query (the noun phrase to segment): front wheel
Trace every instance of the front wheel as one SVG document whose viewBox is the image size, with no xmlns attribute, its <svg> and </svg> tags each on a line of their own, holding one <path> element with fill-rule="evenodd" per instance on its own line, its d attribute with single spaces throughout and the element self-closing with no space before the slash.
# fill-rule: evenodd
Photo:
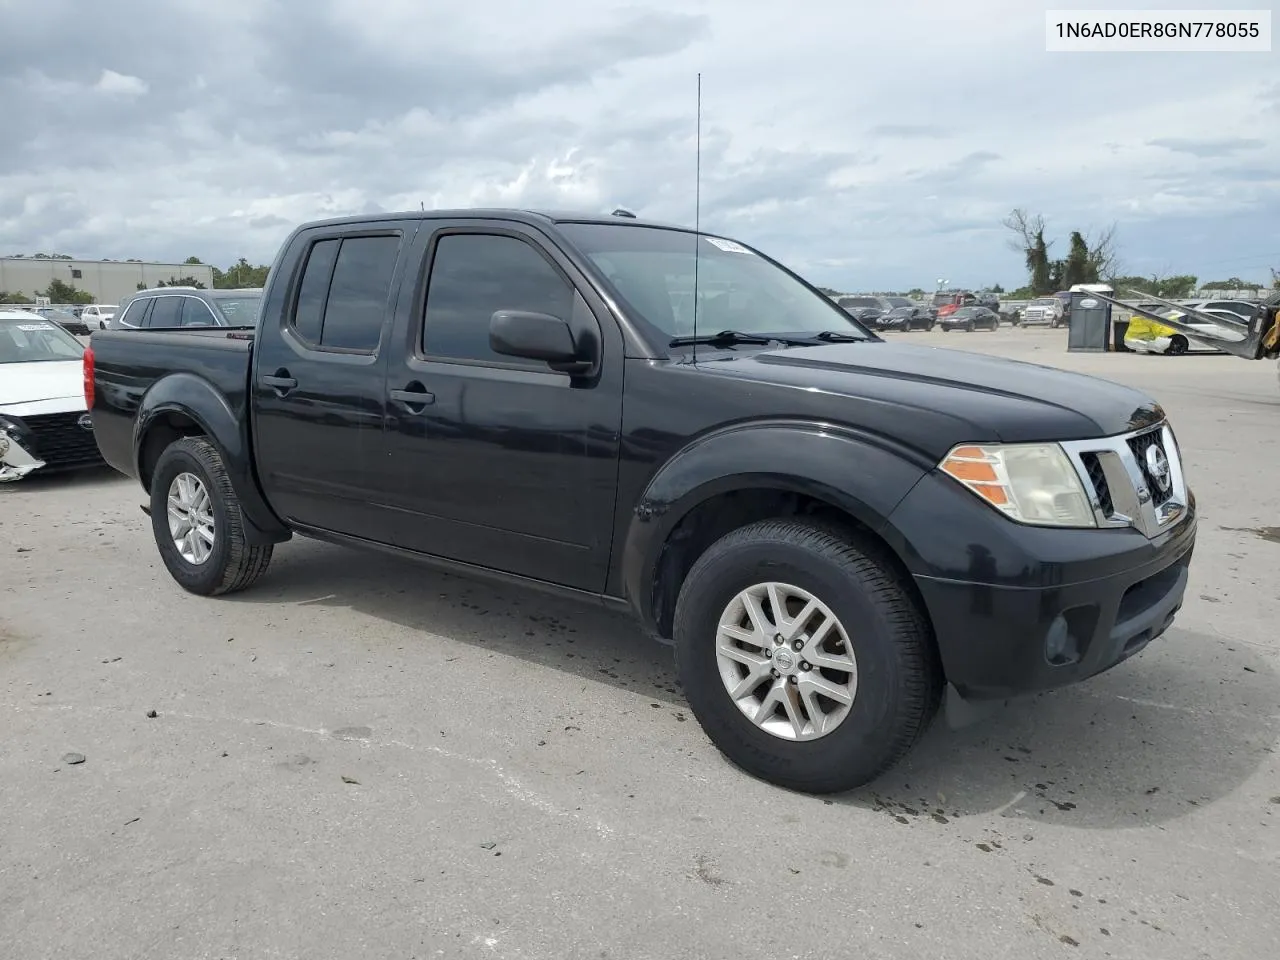
<svg viewBox="0 0 1280 960">
<path fill-rule="evenodd" d="M 1189 348 L 1189 342 L 1186 337 L 1180 334 L 1176 334 L 1171 340 L 1170 345 L 1167 352 L 1171 355 L 1178 356 L 1186 354 Z"/>
<path fill-rule="evenodd" d="M 939 705 L 943 681 L 929 624 L 899 576 L 874 548 L 861 546 L 839 529 L 787 519 L 760 521 L 727 534 L 698 558 L 681 589 L 675 615 L 674 634 L 678 672 L 691 709 L 716 747 L 732 762 L 754 776 L 783 787 L 815 794 L 850 790 L 876 778 L 900 760 L 925 732 Z"/>
<path fill-rule="evenodd" d="M 156 465 L 151 482 L 151 517 L 154 537 L 164 564 L 178 584 L 193 594 L 212 596 L 242 590 L 258 579 L 267 569 L 273 553 L 272 545 L 251 545 L 246 542 L 245 526 L 239 503 L 217 447 L 204 437 L 186 437 L 173 442 L 163 451 Z"/>
</svg>

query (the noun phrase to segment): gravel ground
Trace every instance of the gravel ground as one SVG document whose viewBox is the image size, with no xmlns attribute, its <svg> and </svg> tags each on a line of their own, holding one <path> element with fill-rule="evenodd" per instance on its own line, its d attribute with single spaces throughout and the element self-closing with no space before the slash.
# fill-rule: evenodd
<svg viewBox="0 0 1280 960">
<path fill-rule="evenodd" d="M 1280 528 L 1280 405 L 1274 365 L 1227 358 L 1066 354 L 1064 331 L 1004 329 L 996 333 L 904 334 L 910 339 L 1084 370 L 1147 389 L 1167 406 L 1184 448 L 1203 519 L 1188 601 L 1174 629 L 1137 658 L 1086 684 L 1012 705 L 980 725 L 955 733 L 939 723 L 907 762 L 867 790 L 827 800 L 787 794 L 728 767 L 688 715 L 665 649 L 648 643 L 624 618 L 316 543 L 289 543 L 255 590 L 211 601 L 182 593 L 160 566 L 135 484 L 108 472 L 0 486 L 0 937 L 13 958 L 635 958 L 970 958 L 1115 957 L 1168 960 L 1271 957 L 1280 938 L 1280 772 L 1277 767 Z"/>
</svg>

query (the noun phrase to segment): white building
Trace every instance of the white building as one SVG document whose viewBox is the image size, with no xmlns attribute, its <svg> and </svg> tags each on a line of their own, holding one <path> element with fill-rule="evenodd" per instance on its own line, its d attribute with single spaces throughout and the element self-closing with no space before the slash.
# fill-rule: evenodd
<svg viewBox="0 0 1280 960">
<path fill-rule="evenodd" d="M 205 264 L 70 260 L 20 257 L 2 257 L 0 261 L 0 292 L 19 293 L 31 298 L 43 293 L 55 278 L 91 295 L 97 303 L 117 304 L 125 297 L 136 292 L 141 284 L 149 288 L 184 277 L 193 277 L 207 288 L 213 287 L 213 267 Z"/>
</svg>

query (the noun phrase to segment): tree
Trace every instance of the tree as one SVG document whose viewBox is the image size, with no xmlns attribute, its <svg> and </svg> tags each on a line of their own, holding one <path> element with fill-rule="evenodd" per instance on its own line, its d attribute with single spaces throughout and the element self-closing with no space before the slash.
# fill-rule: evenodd
<svg viewBox="0 0 1280 960">
<path fill-rule="evenodd" d="M 1091 260 L 1088 245 L 1082 233 L 1078 231 L 1071 231 L 1069 243 L 1069 252 L 1063 267 L 1062 276 L 1062 288 L 1069 289 L 1078 284 L 1097 283 L 1097 267 Z"/>
<path fill-rule="evenodd" d="M 263 287 L 269 270 L 269 265 L 251 265 L 246 258 L 241 257 L 224 272 L 217 267 L 213 268 L 213 285 L 215 289 Z"/>
<path fill-rule="evenodd" d="M 1114 277 L 1110 282 L 1120 297 L 1126 297 L 1129 291 L 1135 290 L 1141 293 L 1153 294 L 1164 299 L 1185 299 L 1191 297 L 1197 288 L 1197 277 L 1190 275 L 1154 275 L 1148 278 L 1135 276 Z"/>
<path fill-rule="evenodd" d="M 0 304 L 23 304 L 31 302 L 31 298 L 27 297 L 19 291 L 12 292 L 4 291 L 0 291 Z"/>
<path fill-rule="evenodd" d="M 1046 222 L 1041 214 L 1032 215 L 1023 208 L 1015 208 L 1001 223 L 1016 235 L 1009 243 L 1011 248 L 1023 255 L 1029 278 L 1028 289 L 1037 297 L 1080 283 L 1096 282 L 1101 278 L 1110 278 L 1119 272 L 1115 225 L 1106 228 L 1092 240 L 1080 231 L 1070 233 L 1070 248 L 1066 259 L 1050 259 L 1049 252 L 1055 241 L 1046 240 Z"/>
<path fill-rule="evenodd" d="M 201 265 L 202 261 L 198 257 L 191 256 L 182 261 L 186 264 L 195 265 Z"/>
<path fill-rule="evenodd" d="M 1249 290 L 1259 291 L 1265 288 L 1263 284 L 1245 281 L 1237 277 L 1233 277 L 1225 280 L 1210 281 L 1203 284 L 1200 289 L 1207 290 L 1222 290 L 1226 291 Z"/>
<path fill-rule="evenodd" d="M 1010 241 L 1010 248 L 1024 255 L 1024 262 L 1030 277 L 1029 286 L 1035 295 L 1052 292 L 1054 288 L 1050 274 L 1051 265 L 1048 254 L 1051 243 L 1045 240 L 1045 222 L 1043 216 L 1030 214 L 1022 208 L 1015 208 L 1001 223 L 1016 234 L 1016 238 Z"/>
<path fill-rule="evenodd" d="M 190 276 L 175 278 L 171 276 L 168 281 L 159 281 L 156 287 L 177 287 L 181 286 L 190 287 L 195 287 L 199 289 L 205 289 L 205 285 L 194 277 Z"/>
<path fill-rule="evenodd" d="M 87 292 L 79 290 L 73 285 L 56 278 L 55 277 L 44 291 L 38 291 L 37 296 L 47 297 L 53 303 L 88 304 L 95 302 L 93 296 Z"/>
</svg>

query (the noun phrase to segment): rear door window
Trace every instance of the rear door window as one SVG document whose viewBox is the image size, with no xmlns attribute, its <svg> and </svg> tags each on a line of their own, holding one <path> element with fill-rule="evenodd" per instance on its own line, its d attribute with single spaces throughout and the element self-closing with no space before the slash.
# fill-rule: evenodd
<svg viewBox="0 0 1280 960">
<path fill-rule="evenodd" d="M 325 347 L 371 353 L 378 347 L 390 297 L 392 280 L 398 257 L 400 238 L 396 236 L 349 237 L 342 240 L 333 272 L 322 322 L 320 344 Z"/>
<path fill-rule="evenodd" d="M 300 338 L 312 345 L 319 345 L 325 305 L 341 239 L 326 239 L 312 245 L 303 274 L 291 325 Z"/>
</svg>

